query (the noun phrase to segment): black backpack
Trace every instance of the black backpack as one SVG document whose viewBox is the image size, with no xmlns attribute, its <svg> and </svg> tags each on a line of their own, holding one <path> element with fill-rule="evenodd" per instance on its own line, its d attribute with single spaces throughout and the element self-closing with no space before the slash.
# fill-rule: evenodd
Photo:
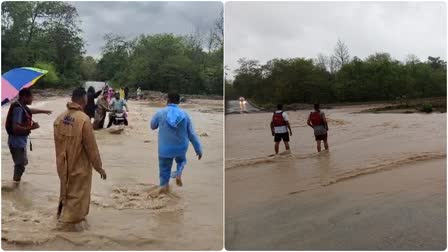
<svg viewBox="0 0 448 252">
<path fill-rule="evenodd" d="M 12 116 L 13 118 L 13 112 L 16 107 L 20 107 L 25 112 L 22 114 L 22 118 L 21 120 L 22 124 L 31 124 L 32 120 L 32 115 L 31 110 L 26 106 L 22 106 L 19 102 L 15 102 L 11 104 L 11 105 L 8 112 L 5 124 L 5 127 L 8 135 L 21 136 L 28 136 L 30 132 L 24 133 L 14 132 L 13 127 Z"/>
</svg>

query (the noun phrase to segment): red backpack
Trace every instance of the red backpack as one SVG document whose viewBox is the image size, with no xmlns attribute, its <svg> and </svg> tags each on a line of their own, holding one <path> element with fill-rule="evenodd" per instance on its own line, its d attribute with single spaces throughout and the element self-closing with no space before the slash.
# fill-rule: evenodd
<svg viewBox="0 0 448 252">
<path fill-rule="evenodd" d="M 321 112 L 311 112 L 310 115 L 310 120 L 313 126 L 323 125 L 321 124 L 323 124 L 323 120 L 321 114 Z"/>
<path fill-rule="evenodd" d="M 272 120 L 274 127 L 276 127 L 285 126 L 286 124 L 286 123 L 283 117 L 283 111 L 279 112 L 274 112 Z"/>
</svg>

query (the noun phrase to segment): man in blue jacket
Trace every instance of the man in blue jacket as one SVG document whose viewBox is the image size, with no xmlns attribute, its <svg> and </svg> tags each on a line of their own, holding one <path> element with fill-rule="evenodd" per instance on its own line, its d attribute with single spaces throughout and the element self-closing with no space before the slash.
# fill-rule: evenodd
<svg viewBox="0 0 448 252">
<path fill-rule="evenodd" d="M 199 160 L 202 158 L 202 150 L 199 138 L 195 132 L 189 115 L 183 110 L 178 107 L 180 100 L 179 94 L 171 93 L 168 96 L 167 106 L 161 110 L 157 111 L 151 121 L 151 129 L 159 129 L 158 136 L 159 169 L 160 183 L 160 194 L 169 191 L 169 184 L 170 174 L 172 178 L 176 178 L 176 183 L 178 186 L 182 186 L 182 182 L 181 178 L 182 172 L 186 163 L 186 155 L 190 141 L 191 142 L 197 155 Z M 171 168 L 174 160 L 176 161 L 177 167 L 176 171 L 171 174 Z"/>
</svg>

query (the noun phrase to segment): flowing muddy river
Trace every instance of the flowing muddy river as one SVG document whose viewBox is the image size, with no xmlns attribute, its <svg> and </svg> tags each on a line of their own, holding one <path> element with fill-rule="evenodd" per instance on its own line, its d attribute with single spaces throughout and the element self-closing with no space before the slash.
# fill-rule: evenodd
<svg viewBox="0 0 448 252">
<path fill-rule="evenodd" d="M 162 104 L 134 101 L 129 102 L 129 126 L 119 135 L 112 134 L 106 129 L 95 133 L 105 170 L 108 176 L 106 181 L 102 181 L 97 173 L 93 171 L 93 178 L 90 213 L 87 217 L 90 228 L 86 231 L 77 233 L 55 232 L 57 206 L 59 193 L 59 180 L 56 172 L 53 133 L 53 121 L 64 109 L 68 98 L 59 97 L 35 101 L 34 107 L 55 110 L 51 116 L 43 115 L 34 115 L 34 120 L 40 123 L 41 128 L 32 133 L 33 152 L 28 152 L 29 163 L 24 174 L 20 188 L 12 190 L 11 183 L 13 168 L 12 159 L 7 146 L 7 134 L 3 128 L 2 135 L 2 248 L 8 250 L 98 250 L 218 250 L 222 248 L 223 226 L 223 152 L 222 147 L 223 137 L 222 126 L 223 122 L 222 101 L 208 100 L 190 100 L 181 106 L 189 112 L 196 130 L 200 136 L 204 151 L 203 159 L 198 161 L 191 146 L 187 155 L 188 163 L 183 174 L 184 187 L 178 187 L 172 182 L 172 192 L 157 198 L 148 198 L 148 193 L 159 183 L 157 152 L 157 131 L 149 131 L 149 119 Z M 4 123 L 9 105 L 2 108 L 2 123 Z"/>
<path fill-rule="evenodd" d="M 226 116 L 226 187 L 226 249 L 278 249 L 309 250 L 330 249 L 361 250 L 384 249 L 443 249 L 446 245 L 446 114 L 377 114 L 357 113 L 369 106 L 352 106 L 325 111 L 329 124 L 328 140 L 330 147 L 330 152 L 317 153 L 312 129 L 306 123 L 309 111 L 288 111 L 293 134 L 290 142 L 292 154 L 271 156 L 274 152 L 274 144 L 269 125 L 273 113 L 235 114 Z M 280 151 L 284 151 L 284 145 L 280 144 Z"/>
</svg>

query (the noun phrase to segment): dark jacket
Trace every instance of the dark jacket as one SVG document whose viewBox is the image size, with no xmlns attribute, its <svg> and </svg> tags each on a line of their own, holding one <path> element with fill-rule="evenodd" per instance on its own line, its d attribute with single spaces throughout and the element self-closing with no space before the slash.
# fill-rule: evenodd
<svg viewBox="0 0 448 252">
<path fill-rule="evenodd" d="M 126 87 L 124 89 L 125 96 L 125 100 L 128 100 L 129 96 L 129 89 L 130 88 Z"/>
<path fill-rule="evenodd" d="M 94 99 L 98 97 L 100 95 L 102 91 L 101 90 L 95 93 L 91 92 L 89 92 L 87 94 L 87 104 L 84 110 L 84 112 L 90 117 L 88 118 L 93 118 L 95 114 L 95 110 L 96 108 Z"/>
</svg>

